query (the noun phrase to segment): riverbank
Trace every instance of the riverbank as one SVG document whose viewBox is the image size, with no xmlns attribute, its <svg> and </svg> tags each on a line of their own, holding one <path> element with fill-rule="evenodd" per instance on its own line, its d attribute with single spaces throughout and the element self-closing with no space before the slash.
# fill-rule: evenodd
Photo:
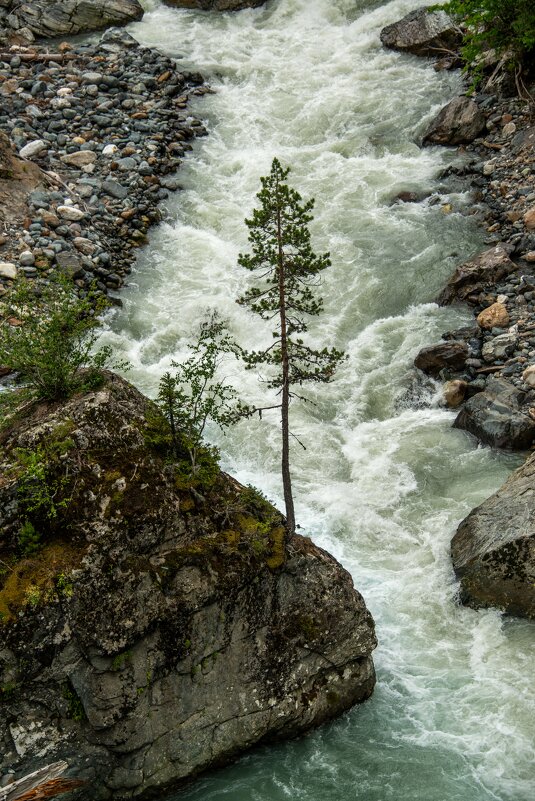
<svg viewBox="0 0 535 801">
<path fill-rule="evenodd" d="M 13 153 L 4 138 L 0 180 L 2 198 L 0 248 L 0 297 L 19 275 L 44 281 L 57 270 L 71 277 L 82 292 L 93 284 L 105 295 L 123 286 L 139 247 L 146 243 L 149 227 L 161 219 L 159 203 L 180 186 L 176 173 L 192 139 L 206 134 L 203 124 L 188 113 L 188 98 L 211 91 L 198 73 L 180 72 L 173 60 L 151 48 L 143 48 L 125 31 L 113 29 L 105 33 L 97 44 L 17 47 L 0 52 L 0 132 L 7 134 Z"/>
</svg>

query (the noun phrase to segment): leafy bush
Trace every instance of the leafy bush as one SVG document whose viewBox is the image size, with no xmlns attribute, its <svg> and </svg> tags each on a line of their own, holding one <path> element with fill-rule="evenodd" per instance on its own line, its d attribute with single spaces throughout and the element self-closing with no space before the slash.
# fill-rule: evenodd
<svg viewBox="0 0 535 801">
<path fill-rule="evenodd" d="M 535 3 L 531 0 L 451 0 L 443 8 L 447 12 L 458 18 L 467 28 L 464 38 L 463 54 L 468 63 L 477 63 L 478 56 L 490 49 L 494 49 L 499 57 L 504 57 L 510 66 L 518 70 L 531 67 L 530 61 L 535 53 Z"/>
<path fill-rule="evenodd" d="M 36 284 L 23 279 L 17 283 L 7 298 L 8 315 L 0 324 L 0 364 L 9 367 L 19 375 L 20 381 L 28 386 L 35 397 L 51 400 L 64 398 L 85 387 L 91 387 L 101 379 L 101 370 L 110 363 L 111 348 L 105 347 L 93 353 L 97 337 L 98 315 L 105 307 L 105 300 L 91 293 L 82 298 L 78 296 L 73 286 L 66 278 L 57 277 L 46 284 Z"/>
</svg>

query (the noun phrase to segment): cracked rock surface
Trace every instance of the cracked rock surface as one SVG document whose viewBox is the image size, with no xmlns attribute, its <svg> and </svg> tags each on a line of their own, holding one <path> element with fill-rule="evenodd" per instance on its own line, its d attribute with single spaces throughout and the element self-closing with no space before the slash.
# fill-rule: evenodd
<svg viewBox="0 0 535 801">
<path fill-rule="evenodd" d="M 101 800 L 151 797 L 214 765 L 223 764 L 256 743 L 295 736 L 333 717 L 370 696 L 375 682 L 371 654 L 376 644 L 373 621 L 349 574 L 331 556 L 300 535 L 285 543 L 283 518 L 261 495 L 219 472 L 207 486 L 190 486 L 177 472 L 156 434 L 153 405 L 128 383 L 109 373 L 106 384 L 62 404 L 36 404 L 0 435 L 0 558 L 7 567 L 0 577 L 0 773 L 12 767 L 18 776 L 60 758 L 70 762 L 69 776 L 88 781 L 76 798 Z M 28 500 L 46 495 L 42 479 L 28 479 L 28 452 L 39 454 L 55 509 L 51 516 L 42 504 L 30 514 Z M 38 548 L 29 547 L 28 532 L 21 533 L 28 515 L 39 534 Z"/>
</svg>

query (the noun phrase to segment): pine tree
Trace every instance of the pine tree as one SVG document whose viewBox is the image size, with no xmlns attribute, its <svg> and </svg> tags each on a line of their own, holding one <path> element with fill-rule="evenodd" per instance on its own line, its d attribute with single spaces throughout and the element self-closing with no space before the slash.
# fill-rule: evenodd
<svg viewBox="0 0 535 801">
<path fill-rule="evenodd" d="M 284 183 L 290 168 L 283 169 L 279 161 L 274 158 L 269 176 L 261 178 L 262 189 L 257 196 L 261 207 L 254 210 L 252 218 L 245 221 L 249 229 L 250 254 L 240 254 L 238 264 L 256 275 L 259 284 L 248 289 L 238 300 L 266 321 L 276 321 L 273 332 L 273 342 L 263 351 L 243 351 L 242 356 L 248 369 L 253 369 L 262 364 L 275 366 L 275 373 L 266 381 L 269 387 L 279 391 L 281 402 L 256 411 L 280 408 L 282 435 L 282 475 L 288 537 L 295 532 L 295 518 L 290 469 L 290 447 L 289 406 L 293 398 L 305 399 L 295 393 L 294 387 L 308 381 L 326 383 L 330 381 L 338 364 L 344 357 L 343 353 L 333 348 L 313 349 L 299 336 L 308 331 L 307 318 L 321 314 L 323 302 L 313 291 L 320 283 L 320 275 L 331 263 L 328 253 L 318 256 L 312 250 L 308 225 L 313 218 L 310 213 L 314 205 L 312 198 L 304 204 L 298 192 Z"/>
</svg>

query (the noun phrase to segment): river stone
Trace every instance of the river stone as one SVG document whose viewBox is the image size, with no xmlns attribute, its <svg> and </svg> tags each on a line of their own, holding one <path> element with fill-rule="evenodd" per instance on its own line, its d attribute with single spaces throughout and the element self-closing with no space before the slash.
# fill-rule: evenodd
<svg viewBox="0 0 535 801">
<path fill-rule="evenodd" d="M 418 353 L 414 361 L 415 367 L 432 376 L 436 377 L 440 374 L 441 370 L 447 367 L 453 370 L 458 370 L 463 368 L 469 355 L 469 350 L 468 345 L 464 342 L 452 340 L 425 347 Z"/>
<path fill-rule="evenodd" d="M 457 408 L 463 403 L 468 385 L 466 381 L 458 379 L 452 380 L 445 383 L 443 389 L 443 394 L 444 400 L 448 408 Z"/>
<path fill-rule="evenodd" d="M 452 541 L 452 558 L 455 572 L 461 583 L 461 602 L 476 608 L 495 606 L 510 614 L 535 619 L 535 453 L 520 468 L 516 470 L 496 493 L 471 512 L 460 524 Z"/>
<path fill-rule="evenodd" d="M 506 333 L 495 337 L 485 342 L 482 348 L 482 357 L 487 363 L 491 363 L 495 361 L 502 361 L 514 352 L 517 341 L 517 336 L 513 333 Z"/>
<path fill-rule="evenodd" d="M 20 157 L 29 159 L 38 155 L 48 148 L 48 143 L 40 139 L 30 142 L 20 149 L 19 154 Z"/>
<path fill-rule="evenodd" d="M 194 9 L 199 9 L 205 11 L 218 11 L 222 12 L 231 11 L 236 11 L 251 7 L 252 8 L 263 5 L 268 0 L 164 0 L 165 4 L 170 6 Z"/>
<path fill-rule="evenodd" d="M 112 25 L 124 25 L 139 19 L 143 16 L 143 10 L 138 0 L 32 0 L 32 2 L 18 4 L 16 12 L 17 17 L 21 24 L 29 28 L 35 36 L 52 37 L 75 34 L 103 29 Z"/>
<path fill-rule="evenodd" d="M 17 276 L 17 268 L 15 264 L 8 262 L 0 262 L 0 278 L 2 278 L 10 280 L 14 280 Z"/>
<path fill-rule="evenodd" d="M 81 150 L 62 156 L 61 161 L 68 165 L 81 168 L 82 167 L 90 164 L 94 164 L 97 159 L 97 155 L 95 152 L 88 150 Z"/>
<path fill-rule="evenodd" d="M 60 403 L 41 404 L 3 434 L 0 452 L 0 550 L 20 555 L 20 477 L 12 471 L 17 448 L 56 447 L 61 456 L 49 470 L 57 479 L 57 519 L 42 532 L 43 560 L 51 548 L 55 561 L 33 577 L 52 582 L 34 606 L 0 591 L 0 686 L 13 688 L 0 702 L 0 774 L 9 767 L 21 775 L 45 764 L 51 754 L 70 763 L 69 776 L 85 779 L 84 798 L 94 800 L 162 798 L 170 788 L 207 769 L 229 761 L 256 743 L 297 736 L 370 697 L 375 682 L 371 654 L 376 644 L 372 619 L 346 570 L 305 536 L 286 537 L 281 513 L 223 472 L 193 489 L 180 482 L 161 447 L 151 444 L 150 420 L 155 419 L 155 407 L 127 382 L 108 374 L 105 384 Z M 54 584 L 53 573 L 63 573 L 62 583 Z"/>
<path fill-rule="evenodd" d="M 523 450 L 529 448 L 535 440 L 535 421 L 530 417 L 528 408 L 524 404 L 526 394 L 506 380 L 492 376 L 488 378 L 485 390 L 476 394 L 467 401 L 454 422 L 454 427 L 468 431 L 481 441 L 494 447 Z"/>
<path fill-rule="evenodd" d="M 525 384 L 532 389 L 535 389 L 535 365 L 531 365 L 525 369 L 522 373 L 522 378 Z"/>
<path fill-rule="evenodd" d="M 493 328 L 505 328 L 510 324 L 510 318 L 508 312 L 504 304 L 500 302 L 496 302 L 482 311 L 477 317 L 477 321 L 480 327 L 487 330 L 491 330 Z"/>
<path fill-rule="evenodd" d="M 108 179 L 103 181 L 101 187 L 102 191 L 111 196 L 118 199 L 125 199 L 128 195 L 128 189 L 118 182 L 112 179 Z"/>
<path fill-rule="evenodd" d="M 453 275 L 439 297 L 437 302 L 441 305 L 446 305 L 456 301 L 478 302 L 479 294 L 493 289 L 498 281 L 517 270 L 517 266 L 510 258 L 507 249 L 502 245 L 496 245 L 457 267 Z"/>
<path fill-rule="evenodd" d="M 461 43 L 461 33 L 459 28 L 454 22 L 444 11 L 438 10 L 430 12 L 425 7 L 411 12 L 400 20 L 383 28 L 380 33 L 381 43 L 388 48 L 411 53 L 420 56 L 426 56 L 437 57 L 443 51 L 455 50 Z"/>
<path fill-rule="evenodd" d="M 424 135 L 423 144 L 455 145 L 472 142 L 481 132 L 485 126 L 486 120 L 485 116 L 473 99 L 462 96 L 454 99 L 443 108 L 431 123 Z"/>
<path fill-rule="evenodd" d="M 530 231 L 535 229 L 535 207 L 527 211 L 524 215 L 523 219 L 526 229 Z"/>
<path fill-rule="evenodd" d="M 61 218 L 74 222 L 79 221 L 85 217 L 85 213 L 81 210 L 73 206 L 63 205 L 57 206 L 57 212 Z"/>
<path fill-rule="evenodd" d="M 72 279 L 78 278 L 83 276 L 84 272 L 80 259 L 75 253 L 68 251 L 62 251 L 56 254 L 56 262 L 60 272 Z"/>
</svg>

